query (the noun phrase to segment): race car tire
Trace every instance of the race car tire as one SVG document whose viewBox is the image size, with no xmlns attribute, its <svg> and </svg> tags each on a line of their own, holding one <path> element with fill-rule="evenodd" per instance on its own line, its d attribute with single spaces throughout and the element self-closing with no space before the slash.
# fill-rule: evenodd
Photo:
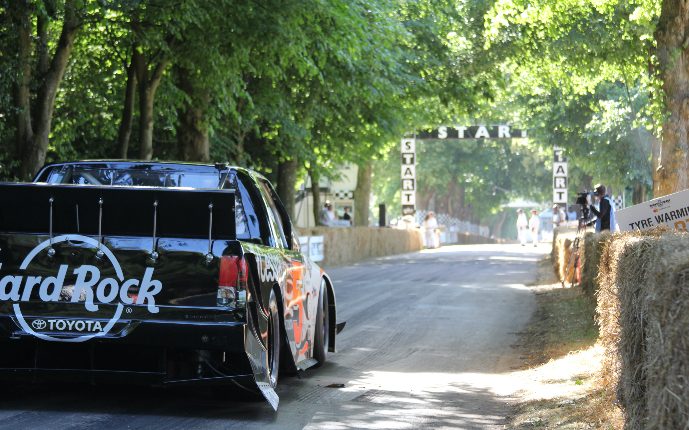
<svg viewBox="0 0 689 430">
<path fill-rule="evenodd" d="M 268 326 L 267 351 L 268 357 L 268 373 L 270 384 L 273 388 L 276 387 L 279 375 L 280 364 L 281 330 L 279 313 L 275 291 L 271 290 L 268 306 L 269 313 Z"/>
<path fill-rule="evenodd" d="M 318 366 L 322 365 L 326 360 L 329 340 L 329 318 L 328 309 L 329 311 L 328 290 L 324 280 L 322 281 L 318 308 L 317 312 L 315 329 L 314 350 L 313 356 L 318 362 Z"/>
</svg>

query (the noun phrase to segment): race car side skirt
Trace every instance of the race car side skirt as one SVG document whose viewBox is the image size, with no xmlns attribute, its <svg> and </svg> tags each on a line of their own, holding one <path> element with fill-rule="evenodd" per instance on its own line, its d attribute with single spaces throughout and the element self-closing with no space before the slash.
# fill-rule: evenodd
<svg viewBox="0 0 689 430">
<path fill-rule="evenodd" d="M 271 386 L 268 364 L 268 353 L 266 348 L 260 340 L 257 328 L 254 322 L 254 318 L 250 317 L 251 313 L 256 311 L 252 308 L 247 314 L 248 316 L 245 328 L 245 338 L 244 343 L 246 354 L 253 372 L 255 384 L 263 396 L 276 412 L 279 404 L 279 398 L 272 385 Z"/>
</svg>

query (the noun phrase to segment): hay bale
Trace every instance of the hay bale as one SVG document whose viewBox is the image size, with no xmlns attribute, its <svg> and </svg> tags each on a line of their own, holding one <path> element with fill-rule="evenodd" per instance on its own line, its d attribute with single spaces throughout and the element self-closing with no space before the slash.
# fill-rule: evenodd
<svg viewBox="0 0 689 430">
<path fill-rule="evenodd" d="M 371 258 L 417 251 L 423 249 L 422 233 L 417 229 L 408 230 L 385 228 L 357 227 L 343 228 L 316 227 L 307 229 L 300 229 L 299 234 L 305 236 L 324 236 L 324 265 L 335 266 L 349 264 Z"/>
<path fill-rule="evenodd" d="M 599 317 L 600 337 L 606 352 L 604 364 L 604 380 L 609 384 L 608 389 L 616 391 L 618 399 L 624 407 L 626 425 L 630 428 L 644 428 L 642 422 L 646 414 L 644 362 L 647 358 L 643 347 L 644 337 L 643 304 L 640 300 L 642 290 L 652 274 L 648 269 L 648 262 L 653 260 L 653 253 L 658 238 L 636 234 L 626 234 L 614 238 L 606 248 L 601 259 L 601 275 L 598 279 L 599 284 L 597 313 Z"/>
<path fill-rule="evenodd" d="M 688 235 L 671 234 L 664 231 L 618 234 L 603 242 L 600 262 L 597 315 L 600 332 L 600 342 L 605 349 L 603 381 L 608 392 L 615 391 L 625 413 L 625 429 L 656 429 L 685 428 L 689 420 L 689 341 L 686 335 L 689 330 L 689 251 L 687 247 Z"/>
<path fill-rule="evenodd" d="M 562 281 L 571 283 L 574 278 L 574 271 L 571 267 L 568 271 L 568 266 L 571 262 L 572 245 L 576 237 L 576 231 L 568 231 L 559 231 L 553 243 L 552 259 L 555 273 L 558 279 L 562 282 Z"/>
<path fill-rule="evenodd" d="M 595 303 L 596 297 L 595 295 L 598 289 L 598 284 L 596 280 L 599 271 L 598 268 L 600 261 L 603 248 L 605 244 L 612 236 L 609 230 L 598 234 L 591 232 L 586 232 L 580 245 L 581 265 L 581 279 L 580 284 L 586 297 Z"/>
<path fill-rule="evenodd" d="M 618 259 L 622 249 L 626 246 L 626 242 L 620 239 L 609 242 L 603 246 L 599 266 L 599 275 L 597 279 L 599 286 L 597 294 L 596 321 L 599 328 L 599 342 L 604 349 L 602 376 L 603 387 L 609 395 L 613 395 L 618 384 L 620 360 L 619 356 L 620 312 L 620 300 L 618 286 L 616 282 Z"/>
<path fill-rule="evenodd" d="M 643 290 L 642 307 L 636 311 L 644 313 L 647 321 L 644 326 L 645 340 L 644 349 L 648 355 L 643 369 L 646 380 L 646 405 L 647 419 L 642 423 L 645 429 L 680 429 L 689 427 L 689 250 L 687 246 L 689 236 L 685 234 L 663 236 L 648 267 L 652 274 Z"/>
</svg>

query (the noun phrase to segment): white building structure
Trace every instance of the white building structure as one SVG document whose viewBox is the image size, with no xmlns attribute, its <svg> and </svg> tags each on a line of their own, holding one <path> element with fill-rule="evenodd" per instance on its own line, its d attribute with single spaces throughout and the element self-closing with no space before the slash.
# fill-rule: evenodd
<svg viewBox="0 0 689 430">
<path fill-rule="evenodd" d="M 351 217 L 354 213 L 354 193 L 357 183 L 358 166 L 352 163 L 341 166 L 337 171 L 337 177 L 332 179 L 326 177 L 322 177 L 319 182 L 318 187 L 320 191 L 320 200 L 322 206 L 326 201 L 330 201 L 333 206 L 336 215 L 338 219 L 344 215 L 345 207 L 349 207 Z M 298 193 L 295 203 L 295 212 L 293 220 L 297 228 L 310 228 L 316 225 L 314 218 L 312 186 L 310 178 L 307 176 Z"/>
</svg>

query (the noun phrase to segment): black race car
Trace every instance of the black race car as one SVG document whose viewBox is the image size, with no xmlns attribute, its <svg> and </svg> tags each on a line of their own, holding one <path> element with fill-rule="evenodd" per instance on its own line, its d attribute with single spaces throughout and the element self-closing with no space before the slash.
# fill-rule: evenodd
<svg viewBox="0 0 689 430">
<path fill-rule="evenodd" d="M 275 409 L 279 402 L 274 390 L 280 369 L 291 373 L 325 362 L 327 352 L 334 352 L 337 328 L 334 287 L 325 272 L 301 253 L 290 219 L 269 181 L 253 171 L 229 166 L 154 162 L 90 161 L 52 164 L 43 168 L 32 183 L 0 183 L 0 378 L 83 378 L 89 381 L 142 382 L 154 384 L 233 384 L 262 393 Z"/>
</svg>

